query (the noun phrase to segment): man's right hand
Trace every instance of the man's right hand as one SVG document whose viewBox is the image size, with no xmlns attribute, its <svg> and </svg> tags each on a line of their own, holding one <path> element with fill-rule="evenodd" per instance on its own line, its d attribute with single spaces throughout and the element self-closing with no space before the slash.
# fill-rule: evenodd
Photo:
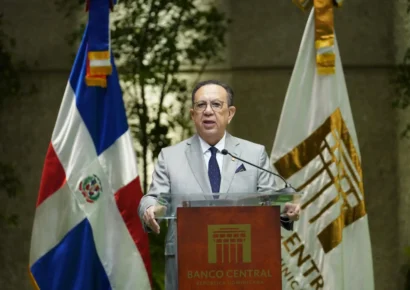
<svg viewBox="0 0 410 290">
<path fill-rule="evenodd" d="M 156 220 L 155 219 L 155 208 L 154 206 L 150 206 L 145 212 L 143 218 L 144 221 L 146 225 L 150 227 L 155 233 L 159 234 L 160 232 L 160 227 Z"/>
</svg>

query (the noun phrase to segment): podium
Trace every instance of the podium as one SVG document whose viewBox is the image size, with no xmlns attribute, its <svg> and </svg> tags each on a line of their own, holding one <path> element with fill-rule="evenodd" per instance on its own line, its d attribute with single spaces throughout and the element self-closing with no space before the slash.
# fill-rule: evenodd
<svg viewBox="0 0 410 290">
<path fill-rule="evenodd" d="M 167 220 L 177 226 L 172 228 L 176 233 L 178 276 L 178 289 L 184 290 L 205 289 L 231 290 L 235 289 L 270 290 L 281 290 L 281 236 L 280 232 L 282 208 L 286 202 L 295 202 L 301 195 L 297 193 L 282 194 L 278 192 L 269 192 L 265 193 L 237 194 L 220 194 L 216 200 L 212 194 L 162 194 L 158 197 L 155 209 L 157 220 Z"/>
</svg>

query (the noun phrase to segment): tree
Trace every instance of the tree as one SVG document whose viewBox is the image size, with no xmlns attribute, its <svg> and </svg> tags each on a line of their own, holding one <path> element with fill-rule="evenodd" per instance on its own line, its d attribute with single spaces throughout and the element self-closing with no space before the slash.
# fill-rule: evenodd
<svg viewBox="0 0 410 290">
<path fill-rule="evenodd" d="M 178 74 L 183 66 L 198 68 L 198 72 L 194 79 L 198 79 L 208 64 L 212 61 L 219 61 L 225 45 L 224 41 L 227 21 L 224 15 L 211 3 L 187 0 L 124 0 L 119 2 L 116 8 L 118 12 L 113 22 L 112 41 L 112 48 L 119 65 L 123 91 L 126 98 L 131 129 L 134 136 L 139 142 L 138 156 L 142 159 L 143 185 L 144 192 L 147 192 L 147 168 L 150 152 L 152 160 L 156 157 L 162 148 L 169 145 L 178 138 L 173 141 L 169 133 L 179 131 L 179 140 L 187 137 L 191 132 L 188 114 L 190 101 L 189 90 L 192 80 L 182 77 Z"/>
</svg>

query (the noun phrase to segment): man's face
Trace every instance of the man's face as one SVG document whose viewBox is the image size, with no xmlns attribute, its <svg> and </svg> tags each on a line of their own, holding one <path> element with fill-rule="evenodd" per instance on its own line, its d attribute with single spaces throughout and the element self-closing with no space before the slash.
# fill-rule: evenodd
<svg viewBox="0 0 410 290">
<path fill-rule="evenodd" d="M 194 99 L 194 104 L 191 110 L 191 119 L 194 121 L 197 132 L 208 144 L 215 145 L 223 136 L 227 126 L 230 122 L 235 114 L 236 108 L 232 106 L 228 108 L 228 98 L 227 93 L 223 87 L 213 84 L 203 85 L 195 94 Z"/>
</svg>

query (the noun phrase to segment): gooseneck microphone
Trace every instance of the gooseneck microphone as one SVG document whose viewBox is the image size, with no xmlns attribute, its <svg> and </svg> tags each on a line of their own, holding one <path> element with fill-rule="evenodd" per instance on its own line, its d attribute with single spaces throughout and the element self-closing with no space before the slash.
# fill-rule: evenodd
<svg viewBox="0 0 410 290">
<path fill-rule="evenodd" d="M 280 178 L 285 183 L 285 187 L 282 189 L 277 192 L 290 193 L 295 193 L 296 191 L 282 176 L 278 174 L 271 171 L 265 169 L 252 163 L 242 159 L 238 157 L 231 154 L 228 150 L 224 149 L 220 152 L 224 155 L 229 155 L 236 159 L 237 159 L 254 167 L 264 171 Z"/>
</svg>

